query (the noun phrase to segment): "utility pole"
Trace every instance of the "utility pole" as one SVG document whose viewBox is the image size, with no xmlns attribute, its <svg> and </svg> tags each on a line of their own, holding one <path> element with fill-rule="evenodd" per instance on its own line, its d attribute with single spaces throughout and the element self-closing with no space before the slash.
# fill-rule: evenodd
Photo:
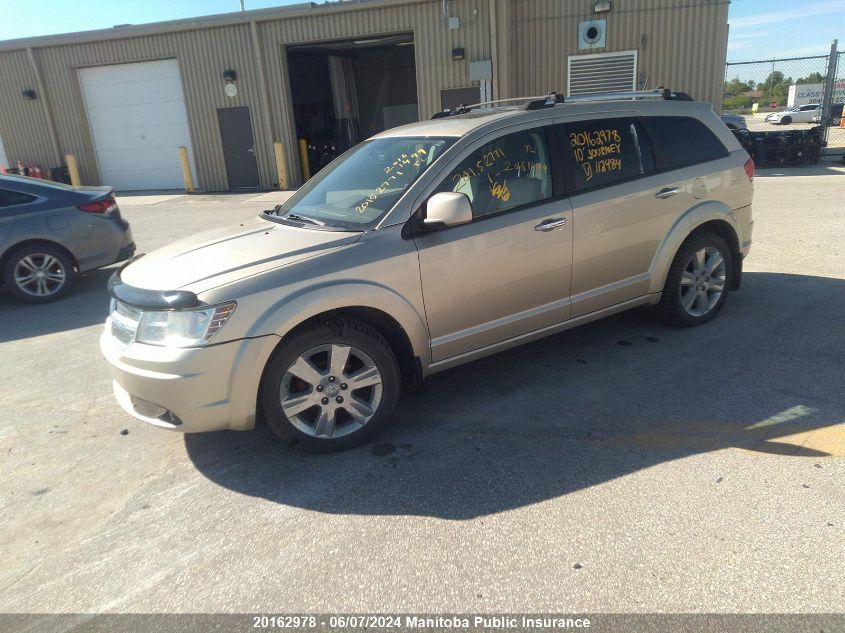
<svg viewBox="0 0 845 633">
<path fill-rule="evenodd" d="M 240 2 L 241 12 L 245 12 L 245 0 L 240 0 Z"/>
<path fill-rule="evenodd" d="M 837 51 L 838 40 L 834 39 L 831 45 L 831 49 L 827 69 L 827 75 L 825 83 L 820 121 L 826 136 L 830 115 L 830 111 L 833 95 L 833 90 L 837 69 L 838 54 Z"/>
</svg>

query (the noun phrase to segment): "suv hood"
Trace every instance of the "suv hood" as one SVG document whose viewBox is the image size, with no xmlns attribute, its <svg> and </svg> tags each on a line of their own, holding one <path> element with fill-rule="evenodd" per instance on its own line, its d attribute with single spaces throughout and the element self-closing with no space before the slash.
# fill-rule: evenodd
<svg viewBox="0 0 845 633">
<path fill-rule="evenodd" d="M 355 242 L 363 233 L 357 232 L 338 232 L 295 227 L 266 220 L 259 217 L 235 227 L 225 227 L 202 232 L 192 237 L 177 241 L 142 257 L 125 268 L 121 273 L 121 280 L 130 286 L 153 290 L 172 290 L 185 289 L 200 293 L 235 280 L 300 261 Z"/>
</svg>

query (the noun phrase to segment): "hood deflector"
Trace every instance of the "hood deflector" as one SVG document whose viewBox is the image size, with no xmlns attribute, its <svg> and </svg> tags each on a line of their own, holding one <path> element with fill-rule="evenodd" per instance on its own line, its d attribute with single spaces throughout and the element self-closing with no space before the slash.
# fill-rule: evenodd
<svg viewBox="0 0 845 633">
<path fill-rule="evenodd" d="M 127 266 L 144 255 L 140 254 L 128 261 L 115 272 L 108 281 L 108 291 L 116 299 L 137 308 L 155 310 L 171 310 L 195 308 L 202 305 L 196 294 L 192 292 L 183 290 L 154 290 L 137 288 L 123 283 L 120 274 Z"/>
</svg>

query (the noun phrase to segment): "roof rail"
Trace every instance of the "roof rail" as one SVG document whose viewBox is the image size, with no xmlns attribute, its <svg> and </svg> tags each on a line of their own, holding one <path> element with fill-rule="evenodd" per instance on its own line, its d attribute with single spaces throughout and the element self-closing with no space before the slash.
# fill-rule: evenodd
<svg viewBox="0 0 845 633">
<path fill-rule="evenodd" d="M 528 97 L 522 97 L 493 100 L 471 104 L 461 104 L 455 108 L 445 109 L 432 115 L 431 119 L 435 119 L 442 118 L 459 114 L 464 114 L 474 109 L 499 103 L 508 103 L 521 102 L 542 99 L 546 97 L 540 96 L 530 96 Z"/>
<path fill-rule="evenodd" d="M 513 98 L 489 101 L 468 105 L 462 104 L 456 108 L 443 110 L 432 115 L 432 119 L 442 118 L 466 113 L 473 109 L 498 103 L 526 102 L 522 109 L 529 110 L 537 110 L 552 107 L 564 103 L 619 100 L 654 99 L 694 101 L 687 93 L 673 91 L 667 88 L 660 87 L 654 90 L 647 91 L 601 92 L 565 96 L 553 91 L 543 96 Z"/>
</svg>

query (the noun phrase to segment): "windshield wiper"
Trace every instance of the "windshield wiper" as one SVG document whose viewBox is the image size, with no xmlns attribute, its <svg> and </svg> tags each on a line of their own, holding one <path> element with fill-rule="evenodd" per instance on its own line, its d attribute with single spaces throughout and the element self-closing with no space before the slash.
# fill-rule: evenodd
<svg viewBox="0 0 845 633">
<path fill-rule="evenodd" d="M 288 213 L 281 218 L 294 221 L 304 222 L 323 227 L 327 226 L 326 223 L 311 217 L 301 215 L 292 213 Z"/>
</svg>

